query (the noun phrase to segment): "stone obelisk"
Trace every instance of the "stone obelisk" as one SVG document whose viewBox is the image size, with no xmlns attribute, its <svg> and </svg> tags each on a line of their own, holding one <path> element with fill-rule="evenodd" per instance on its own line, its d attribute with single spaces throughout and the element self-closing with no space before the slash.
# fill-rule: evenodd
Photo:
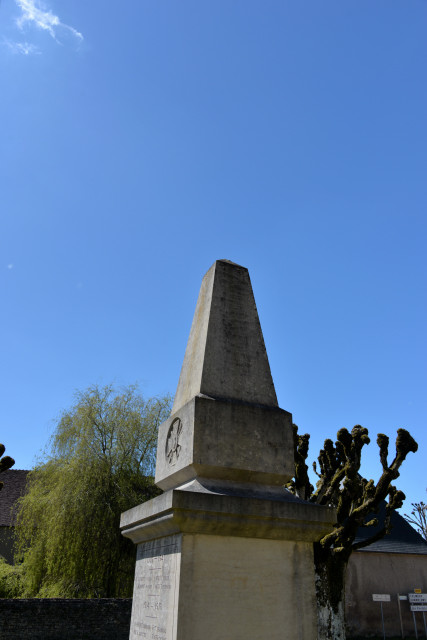
<svg viewBox="0 0 427 640">
<path fill-rule="evenodd" d="M 315 640 L 317 636 L 312 543 L 330 530 L 334 520 L 334 511 L 298 500 L 282 487 L 293 476 L 292 416 L 278 405 L 252 289 L 247 269 L 226 260 L 218 260 L 203 278 L 171 415 L 159 428 L 155 483 L 165 491 L 162 495 L 122 514 L 122 533 L 138 545 L 137 552 L 130 639 L 174 640 Z"/>
</svg>

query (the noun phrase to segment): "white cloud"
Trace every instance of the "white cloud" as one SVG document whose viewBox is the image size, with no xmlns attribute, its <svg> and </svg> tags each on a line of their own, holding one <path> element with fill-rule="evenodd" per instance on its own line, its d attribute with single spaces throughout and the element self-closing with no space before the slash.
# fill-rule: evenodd
<svg viewBox="0 0 427 640">
<path fill-rule="evenodd" d="M 30 43 L 26 42 L 12 42 L 8 40 L 4 40 L 4 44 L 8 47 L 11 52 L 15 54 L 27 55 L 34 54 L 39 54 L 41 53 L 38 47 Z"/>
<path fill-rule="evenodd" d="M 13 268 L 14 265 L 11 263 L 7 265 L 7 267 L 9 270 Z"/>
<path fill-rule="evenodd" d="M 65 30 L 72 34 L 75 38 L 81 41 L 83 40 L 83 35 L 72 27 L 61 22 L 58 16 L 54 15 L 40 0 L 14 0 L 22 13 L 16 21 L 19 28 L 23 29 L 25 25 L 32 25 L 46 31 L 58 42 L 58 38 L 60 33 Z"/>
</svg>

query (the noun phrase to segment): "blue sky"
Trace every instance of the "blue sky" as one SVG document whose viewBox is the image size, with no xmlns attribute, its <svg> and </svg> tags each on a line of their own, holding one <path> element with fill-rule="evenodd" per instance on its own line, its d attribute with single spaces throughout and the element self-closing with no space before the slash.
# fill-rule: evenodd
<svg viewBox="0 0 427 640">
<path fill-rule="evenodd" d="M 419 452 L 409 456 L 398 483 L 412 502 L 426 499 L 426 293 L 427 5 L 425 0 L 181 1 L 130 0 L 119 5 L 71 0 L 3 0 L 0 5 L 0 194 L 1 383 L 0 436 L 19 468 L 29 468 L 46 443 L 61 410 L 71 405 L 74 391 L 95 384 L 139 382 L 145 396 L 175 392 L 201 279 L 216 258 L 228 258 L 249 268 L 280 405 L 292 413 L 302 432 L 310 432 L 312 460 L 326 437 L 334 437 L 339 428 L 360 423 L 368 428 L 374 442 L 377 432 L 386 432 L 393 441 L 397 427 L 406 427 L 420 443 Z M 366 451 L 364 473 L 377 478 L 380 468 L 375 441 Z"/>
</svg>

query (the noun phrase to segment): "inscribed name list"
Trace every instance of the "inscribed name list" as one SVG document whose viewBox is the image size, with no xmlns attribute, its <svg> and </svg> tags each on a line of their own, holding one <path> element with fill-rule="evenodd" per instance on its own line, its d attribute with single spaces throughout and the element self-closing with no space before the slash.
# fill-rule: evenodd
<svg viewBox="0 0 427 640">
<path fill-rule="evenodd" d="M 181 535 L 174 535 L 138 545 L 136 564 L 130 635 L 130 640 L 176 640 L 177 624 L 178 592 L 181 550 Z"/>
</svg>

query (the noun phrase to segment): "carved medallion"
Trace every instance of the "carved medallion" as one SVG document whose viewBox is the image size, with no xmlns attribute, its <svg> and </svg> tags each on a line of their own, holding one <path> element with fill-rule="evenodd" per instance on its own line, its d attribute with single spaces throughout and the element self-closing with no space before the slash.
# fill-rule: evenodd
<svg viewBox="0 0 427 640">
<path fill-rule="evenodd" d="M 179 457 L 181 446 L 179 443 L 179 438 L 182 431 L 182 424 L 181 419 L 177 417 L 173 421 L 170 426 L 167 437 L 166 442 L 166 459 L 170 465 L 174 465 L 177 461 Z"/>
</svg>

